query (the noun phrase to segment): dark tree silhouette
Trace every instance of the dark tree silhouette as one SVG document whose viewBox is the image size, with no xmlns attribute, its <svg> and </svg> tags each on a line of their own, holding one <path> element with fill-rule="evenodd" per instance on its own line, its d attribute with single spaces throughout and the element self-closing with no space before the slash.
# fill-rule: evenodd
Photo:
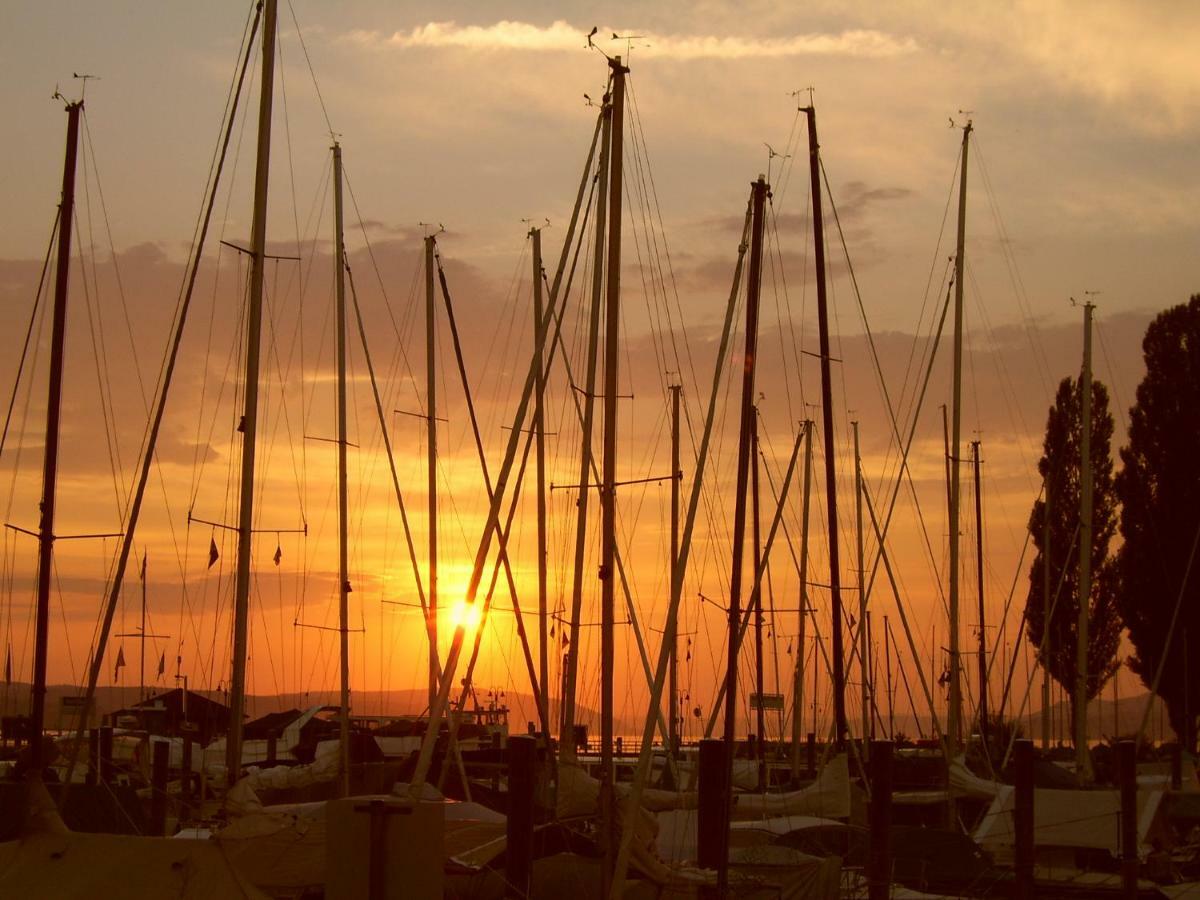
<svg viewBox="0 0 1200 900">
<path fill-rule="evenodd" d="M 1188 660 L 1188 642 L 1200 637 L 1200 572 L 1187 572 L 1200 525 L 1200 295 L 1193 295 L 1188 303 L 1164 311 L 1150 323 L 1142 344 L 1146 371 L 1130 415 L 1129 446 L 1121 451 L 1123 468 L 1116 481 L 1122 507 L 1120 527 L 1124 542 L 1119 555 L 1120 609 L 1137 652 L 1130 665 L 1151 688 L 1159 662 L 1166 658 L 1158 693 L 1167 705 L 1171 726 L 1189 748 L 1195 748 L 1197 701 L 1200 697 L 1200 660 Z M 1182 586 L 1183 594 L 1179 617 L 1172 634 L 1170 624 Z"/>
<path fill-rule="evenodd" d="M 1039 470 L 1049 487 L 1050 548 L 1047 556 L 1043 533 L 1047 514 L 1045 498 L 1035 501 L 1028 524 L 1037 553 L 1030 568 L 1030 584 L 1026 604 L 1027 637 L 1037 650 L 1039 660 L 1073 699 L 1077 669 L 1077 644 L 1079 604 L 1079 564 L 1080 448 L 1082 430 L 1081 389 L 1080 379 L 1063 378 L 1049 412 Z M 1116 655 L 1122 626 L 1117 607 L 1115 559 L 1109 558 L 1108 547 L 1117 525 L 1112 459 L 1110 449 L 1113 426 L 1106 387 L 1099 380 L 1092 379 L 1091 457 L 1093 482 L 1091 569 L 1092 577 L 1089 604 L 1087 697 L 1093 699 L 1117 669 Z M 1047 630 L 1044 571 L 1050 565 L 1050 598 L 1053 611 Z M 1039 649 L 1048 629 L 1044 655 Z"/>
</svg>

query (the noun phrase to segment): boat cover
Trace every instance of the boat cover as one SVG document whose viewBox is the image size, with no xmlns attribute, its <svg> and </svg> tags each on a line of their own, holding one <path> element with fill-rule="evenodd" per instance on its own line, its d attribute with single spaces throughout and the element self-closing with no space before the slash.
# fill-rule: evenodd
<svg viewBox="0 0 1200 900">
<path fill-rule="evenodd" d="M 1116 857 L 1119 852 L 1119 834 L 1120 794 L 1115 790 L 1062 790 L 1034 789 L 1034 846 L 1104 849 Z M 975 841 L 996 855 L 1006 857 L 1011 855 L 1014 837 L 1013 812 L 1015 792 L 1012 786 L 1001 787 L 975 833 Z M 1144 856 L 1153 840 L 1165 835 L 1165 826 L 1161 819 L 1163 791 L 1139 791 L 1137 797 L 1139 854 Z"/>
</svg>

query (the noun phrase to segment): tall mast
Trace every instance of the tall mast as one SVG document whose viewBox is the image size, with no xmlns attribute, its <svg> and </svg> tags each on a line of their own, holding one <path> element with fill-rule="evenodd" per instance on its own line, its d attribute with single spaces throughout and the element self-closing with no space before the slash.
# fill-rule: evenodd
<svg viewBox="0 0 1200 900">
<path fill-rule="evenodd" d="M 438 536 L 436 361 L 436 332 L 434 278 L 435 235 L 425 237 L 426 335 L 427 441 L 428 547 L 428 591 L 429 677 L 428 682 L 429 702 L 431 710 L 438 691 Z"/>
<path fill-rule="evenodd" d="M 609 897 L 616 859 L 615 832 L 616 817 L 613 762 L 614 664 L 615 658 L 614 609 L 616 535 L 616 509 L 615 505 L 618 372 L 619 352 L 621 236 L 623 188 L 623 116 L 627 67 L 617 57 L 609 61 L 612 72 L 612 93 L 608 241 L 605 318 L 605 369 L 601 514 L 602 518 L 601 607 L 601 770 L 600 779 L 601 843 L 603 850 L 601 896 Z M 587 483 L 586 476 L 581 482 L 581 492 Z"/>
<path fill-rule="evenodd" d="M 983 531 L 982 514 L 980 441 L 971 442 L 974 473 L 976 542 L 977 582 L 979 626 L 978 653 L 979 698 L 978 702 L 980 733 L 986 756 L 988 750 L 989 710 L 987 675 L 986 626 L 984 599 Z"/>
<path fill-rule="evenodd" d="M 266 229 L 277 13 L 277 0 L 264 0 L 262 59 L 253 216 L 251 242 L 251 275 L 247 314 L 247 341 L 244 380 L 244 407 L 241 429 L 243 435 L 239 503 L 238 548 L 234 609 L 234 627 L 229 729 L 226 763 L 230 785 L 240 774 L 248 644 L 249 601 L 254 512 L 254 489 L 264 273 L 265 269 Z"/>
<path fill-rule="evenodd" d="M 869 645 L 864 558 L 864 543 L 862 499 L 863 493 L 861 459 L 859 443 L 859 422 L 851 422 L 852 428 L 855 472 L 856 520 L 856 572 L 858 581 L 860 694 L 862 731 L 861 735 L 864 751 L 868 748 L 867 741 L 871 732 Z"/>
<path fill-rule="evenodd" d="M 1043 529 L 1043 634 L 1048 634 L 1050 629 L 1051 601 L 1050 513 L 1051 509 L 1051 477 L 1048 471 L 1044 483 L 1045 502 L 1044 506 Z M 1041 660 L 1043 673 L 1042 688 L 1042 723 L 1043 749 L 1049 749 L 1052 743 L 1051 694 L 1051 685 L 1050 670 L 1045 658 Z M 1043 636 L 1043 647 L 1047 639 Z"/>
<path fill-rule="evenodd" d="M 679 547 L 679 520 L 682 473 L 680 466 L 680 404 L 681 384 L 670 385 L 672 431 L 671 435 L 670 566 L 672 592 L 678 583 Z M 680 746 L 680 728 L 678 674 L 678 617 L 668 617 L 668 633 L 664 637 L 670 649 L 668 715 L 669 753 L 678 754 Z M 678 598 L 672 597 L 673 605 Z"/>
<path fill-rule="evenodd" d="M 1079 585 L 1079 603 L 1077 633 L 1077 667 L 1074 696 L 1074 739 L 1076 754 L 1076 771 L 1082 777 L 1091 778 L 1091 763 L 1087 743 L 1088 659 L 1088 632 L 1092 576 L 1091 571 L 1092 556 L 1093 480 L 1091 452 L 1092 386 L 1092 335 L 1093 303 L 1084 302 L 1084 339 L 1082 372 L 1080 382 L 1081 400 L 1080 473 Z"/>
<path fill-rule="evenodd" d="M 348 566 L 347 396 L 346 365 L 345 249 L 343 227 L 343 187 L 341 147 L 335 140 L 333 151 L 337 357 L 337 413 L 339 572 L 340 700 L 340 789 L 344 797 L 350 793 L 350 747 L 349 728 L 350 706 L 349 619 L 349 595 L 351 591 Z"/>
<path fill-rule="evenodd" d="M 53 566 L 54 527 L 66 322 L 79 124 L 83 103 L 67 103 L 68 124 L 59 216 L 55 291 L 46 421 L 42 497 L 40 506 L 38 583 L 35 622 L 35 650 L 31 712 L 31 772 L 40 779 L 44 764 L 43 741 L 49 636 L 49 617 L 51 582 Z"/>
<path fill-rule="evenodd" d="M 969 120 L 963 129 L 960 168 L 960 179 L 955 266 L 955 285 L 953 360 L 953 392 L 951 418 L 949 513 L 949 655 L 950 659 L 949 706 L 947 721 L 947 742 L 952 755 L 956 753 L 961 742 L 962 704 L 960 673 L 959 629 L 960 501 L 960 458 L 964 275 L 965 257 L 966 196 L 969 140 L 973 125 Z"/>
<path fill-rule="evenodd" d="M 804 107 L 808 120 L 810 176 L 813 211 L 814 252 L 818 305 L 818 318 L 824 441 L 831 601 L 832 605 L 833 685 L 837 749 L 843 749 L 848 732 L 844 696 L 844 663 L 840 561 L 838 535 L 835 439 L 832 400 L 831 355 L 829 333 L 825 254 L 823 227 L 819 148 L 814 106 Z"/>
<path fill-rule="evenodd" d="M 532 255 L 533 302 L 535 321 L 535 355 L 537 371 L 535 383 L 535 399 L 532 425 L 535 439 L 536 473 L 537 542 L 539 637 L 539 716 L 547 746 L 549 743 L 549 669 L 547 583 L 547 530 L 544 405 L 545 383 L 545 369 L 543 361 L 544 336 L 541 332 L 547 325 L 543 320 L 541 229 L 533 228 L 530 232 Z"/>
<path fill-rule="evenodd" d="M 808 555 L 809 519 L 812 467 L 812 421 L 806 419 L 803 424 L 805 445 L 804 476 L 804 492 L 802 510 L 802 527 L 800 557 L 800 582 L 798 627 L 793 684 L 792 731 L 792 749 L 791 768 L 793 781 L 795 781 L 800 768 L 804 702 L 804 668 L 806 639 L 806 619 L 808 608 L 807 577 Z"/>
<path fill-rule="evenodd" d="M 562 703 L 562 722 L 560 732 L 560 751 L 574 758 L 575 690 L 581 641 L 579 627 L 582 611 L 583 582 L 587 544 L 587 521 L 590 493 L 587 487 L 593 476 L 592 434 L 594 429 L 600 317 L 603 298 L 604 268 L 600 263 L 604 255 L 606 232 L 607 190 L 612 117 L 610 98 L 606 95 L 602 112 L 600 156 L 598 167 L 594 234 L 593 265 L 581 431 L 580 464 L 578 484 L 576 528 L 569 638 L 567 650 Z"/>
<path fill-rule="evenodd" d="M 766 790 L 766 762 L 763 750 L 765 733 L 765 711 L 763 707 L 764 683 L 762 587 L 762 558 L 759 474 L 758 410 L 755 406 L 751 428 L 751 478 L 752 520 L 754 591 L 751 599 L 755 618 L 755 689 L 758 695 L 756 714 L 756 738 L 754 746 L 757 763 L 757 787 L 760 792 Z"/>
<path fill-rule="evenodd" d="M 752 185 L 752 223 L 746 305 L 745 349 L 744 354 L 732 540 L 732 553 L 728 613 L 728 625 L 724 723 L 723 736 L 727 749 L 727 758 L 731 767 L 736 733 L 737 699 L 737 676 L 740 642 L 742 575 L 746 518 L 746 497 L 750 473 L 754 420 L 754 391 L 760 291 L 765 222 L 765 203 L 769 187 L 761 174 Z M 722 851 L 718 871 L 718 893 L 723 897 L 727 882 L 728 823 L 731 813 L 731 799 L 727 799 L 722 829 L 722 842 L 726 849 Z"/>
</svg>

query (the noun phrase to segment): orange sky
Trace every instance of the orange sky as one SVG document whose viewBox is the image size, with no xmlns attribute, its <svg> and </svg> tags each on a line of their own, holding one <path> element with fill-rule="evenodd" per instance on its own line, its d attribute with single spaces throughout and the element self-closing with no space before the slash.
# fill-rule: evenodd
<svg viewBox="0 0 1200 900">
<path fill-rule="evenodd" d="M 683 445 L 686 496 L 750 179 L 768 167 L 763 140 L 793 158 L 770 161 L 775 215 L 759 352 L 764 450 L 777 485 L 801 417 L 816 416 L 815 309 L 807 219 L 806 149 L 788 91 L 816 85 L 824 159 L 886 381 L 906 430 L 915 377 L 908 362 L 928 336 L 952 233 L 939 234 L 958 147 L 945 117 L 973 108 L 979 141 L 970 194 L 964 438 L 984 441 L 988 619 L 998 621 L 1015 578 L 1012 642 L 1025 581 L 1017 566 L 1045 411 L 1057 380 L 1078 368 L 1079 317 L 1066 298 L 1100 289 L 1097 375 L 1111 383 L 1119 423 L 1141 372 L 1137 345 L 1149 316 L 1195 290 L 1196 184 L 1190 165 L 1200 111 L 1194 58 L 1176 51 L 1196 21 L 1159 8 L 1020 6 L 970 17 L 904 4 L 887 13 L 829 4 L 807 22 L 766 6 L 753 17 L 721 4 L 700 12 L 569 6 L 558 23 L 513 3 L 478 21 L 478 13 L 364 5 L 343 23 L 315 4 L 294 8 L 330 119 L 343 140 L 353 198 L 346 237 L 386 410 L 424 408 L 423 295 L 417 278 L 423 221 L 436 221 L 494 479 L 527 363 L 532 319 L 526 223 L 546 220 L 547 267 L 556 261 L 595 114 L 580 97 L 602 93 L 603 60 L 581 48 L 589 27 L 645 35 L 633 49 L 630 176 L 653 177 L 657 206 L 632 181 L 627 201 L 622 388 L 620 479 L 642 478 L 668 471 L 666 369 L 681 372 L 690 427 Z M 10 213 L 0 225 L 4 377 L 11 386 L 59 187 L 63 118 L 48 87 L 79 93 L 71 72 L 92 70 L 74 266 L 59 533 L 118 532 L 136 460 L 245 9 L 148 17 L 77 9 L 67 19 L 52 5 L 17 11 L 0 48 L 20 69 L 0 93 L 23 128 L 3 150 Z M 282 25 L 270 225 L 272 252 L 303 257 L 270 265 L 250 688 L 259 693 L 328 690 L 336 681 L 335 634 L 302 625 L 336 626 L 336 528 L 332 449 L 333 417 L 328 134 L 289 10 Z M 186 518 L 234 522 L 243 259 L 214 240 L 244 241 L 249 229 L 252 121 L 221 199 L 137 543 L 149 552 L 152 629 L 151 672 L 161 652 L 204 688 L 227 680 L 233 534 Z M 352 348 L 351 555 L 354 683 L 364 689 L 417 687 L 424 679 L 423 626 L 413 604 L 413 583 L 360 347 Z M 905 487 L 889 541 L 924 665 L 946 641 L 938 589 L 946 544 L 940 406 L 949 400 L 947 343 L 943 344 L 911 458 L 930 548 Z M 737 383 L 725 379 L 719 407 L 719 437 L 684 596 L 683 629 L 693 641 L 684 688 L 707 717 L 723 649 L 721 601 L 727 594 Z M 485 498 L 444 318 L 440 324 L 442 603 L 461 595 L 481 530 Z M 861 421 L 865 476 L 879 505 L 895 484 L 895 452 L 843 254 L 832 248 L 838 442 L 847 455 L 851 419 Z M 96 540 L 59 543 L 51 679 L 71 680 L 83 671 L 115 544 Z M 665 601 L 667 483 L 631 486 L 619 493 L 622 544 L 638 614 L 656 656 Z M 7 523 L 36 528 L 46 352 L 21 388 L 3 466 Z M 17 678 L 29 678 L 33 541 L 6 529 L 4 620 Z M 419 558 L 425 554 L 424 430 L 417 419 L 392 413 L 389 426 Z M 559 363 L 548 385 L 548 480 L 576 482 L 578 433 L 566 372 Z M 526 685 L 508 597 L 501 590 L 475 682 L 486 688 Z M 799 589 L 788 541 L 781 535 L 771 566 L 779 672 L 786 683 Z M 569 606 L 574 494 L 551 491 L 550 606 Z M 532 483 L 524 488 L 512 548 L 522 607 L 536 608 Z M 629 625 L 618 639 L 618 713 L 636 719 L 646 700 Z M 856 607 L 850 457 L 840 457 L 845 601 Z M 813 580 L 827 582 L 820 452 L 815 457 Z M 583 628 L 582 704 L 598 705 L 597 629 Z M 578 382 L 584 359 L 578 285 L 564 324 L 564 343 Z M 587 560 L 585 622 L 597 622 L 594 530 Z M 784 519 L 793 551 L 799 543 L 800 484 L 794 486 Z M 116 630 L 135 630 L 138 596 L 131 580 Z M 897 615 L 881 572 L 872 601 L 876 617 Z M 137 640 L 124 638 L 125 684 L 136 683 Z M 974 606 L 973 555 L 965 553 L 964 603 Z M 818 620 L 827 628 L 827 595 L 815 587 Z M 556 688 L 562 629 L 556 629 L 551 673 Z M 205 569 L 211 540 L 222 558 Z M 763 501 L 764 535 L 775 504 Z"/>
</svg>

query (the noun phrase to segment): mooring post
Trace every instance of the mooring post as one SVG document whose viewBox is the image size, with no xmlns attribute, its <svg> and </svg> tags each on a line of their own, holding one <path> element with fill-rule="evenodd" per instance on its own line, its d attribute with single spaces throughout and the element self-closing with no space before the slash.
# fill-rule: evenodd
<svg viewBox="0 0 1200 900">
<path fill-rule="evenodd" d="M 1124 898 L 1137 898 L 1138 864 L 1137 838 L 1138 828 L 1136 777 L 1136 743 L 1131 740 L 1121 740 L 1117 744 L 1121 810 L 1120 820 L 1121 872 Z"/>
<path fill-rule="evenodd" d="M 816 777 L 816 736 L 815 732 L 811 731 L 807 733 L 807 767 L 808 775 L 811 779 Z"/>
<path fill-rule="evenodd" d="M 98 728 L 89 728 L 88 761 L 85 777 L 85 784 L 89 786 L 95 786 L 98 780 L 100 749 L 100 737 Z"/>
<path fill-rule="evenodd" d="M 729 744 L 725 740 L 709 739 L 699 743 L 698 776 L 697 847 L 697 862 L 702 869 L 719 870 L 727 861 L 726 839 L 728 834 L 729 784 L 731 756 Z M 706 889 L 701 893 L 701 897 L 718 897 L 717 890 Z"/>
<path fill-rule="evenodd" d="M 156 836 L 164 836 L 166 832 L 167 796 L 170 745 L 169 741 L 152 742 L 152 777 L 151 820 L 153 831 Z"/>
<path fill-rule="evenodd" d="M 1015 880 L 1013 897 L 1019 900 L 1033 900 L 1034 843 L 1033 838 L 1034 828 L 1033 743 L 1030 739 L 1014 741 L 1014 805 L 1013 818 L 1015 838 L 1014 857 L 1014 868 Z"/>
<path fill-rule="evenodd" d="M 533 854 L 534 798 L 537 774 L 537 738 L 530 736 L 513 736 L 508 740 L 508 795 L 506 869 L 506 896 L 512 898 L 526 898 L 530 896 L 532 858 Z"/>
<path fill-rule="evenodd" d="M 278 734 L 275 730 L 271 730 L 268 734 L 267 739 L 266 762 L 268 766 L 275 766 L 277 762 L 277 754 Z"/>
<path fill-rule="evenodd" d="M 886 900 L 890 897 L 891 863 L 890 833 L 893 777 L 893 745 L 891 741 L 877 740 L 871 742 L 869 760 L 871 787 L 869 814 L 869 856 L 868 887 L 870 900 Z"/>
<path fill-rule="evenodd" d="M 1182 787 L 1182 746 L 1181 742 L 1177 741 L 1171 747 L 1171 786 L 1173 790 L 1179 791 Z"/>
<path fill-rule="evenodd" d="M 109 726 L 101 726 L 99 730 L 99 782 L 106 784 L 113 780 L 113 728 Z"/>
<path fill-rule="evenodd" d="M 183 771 L 182 784 L 182 796 L 185 808 L 189 805 L 192 798 L 192 788 L 194 775 L 193 770 L 193 747 L 191 737 L 191 730 L 184 728 L 182 732 L 182 767 Z"/>
</svg>

